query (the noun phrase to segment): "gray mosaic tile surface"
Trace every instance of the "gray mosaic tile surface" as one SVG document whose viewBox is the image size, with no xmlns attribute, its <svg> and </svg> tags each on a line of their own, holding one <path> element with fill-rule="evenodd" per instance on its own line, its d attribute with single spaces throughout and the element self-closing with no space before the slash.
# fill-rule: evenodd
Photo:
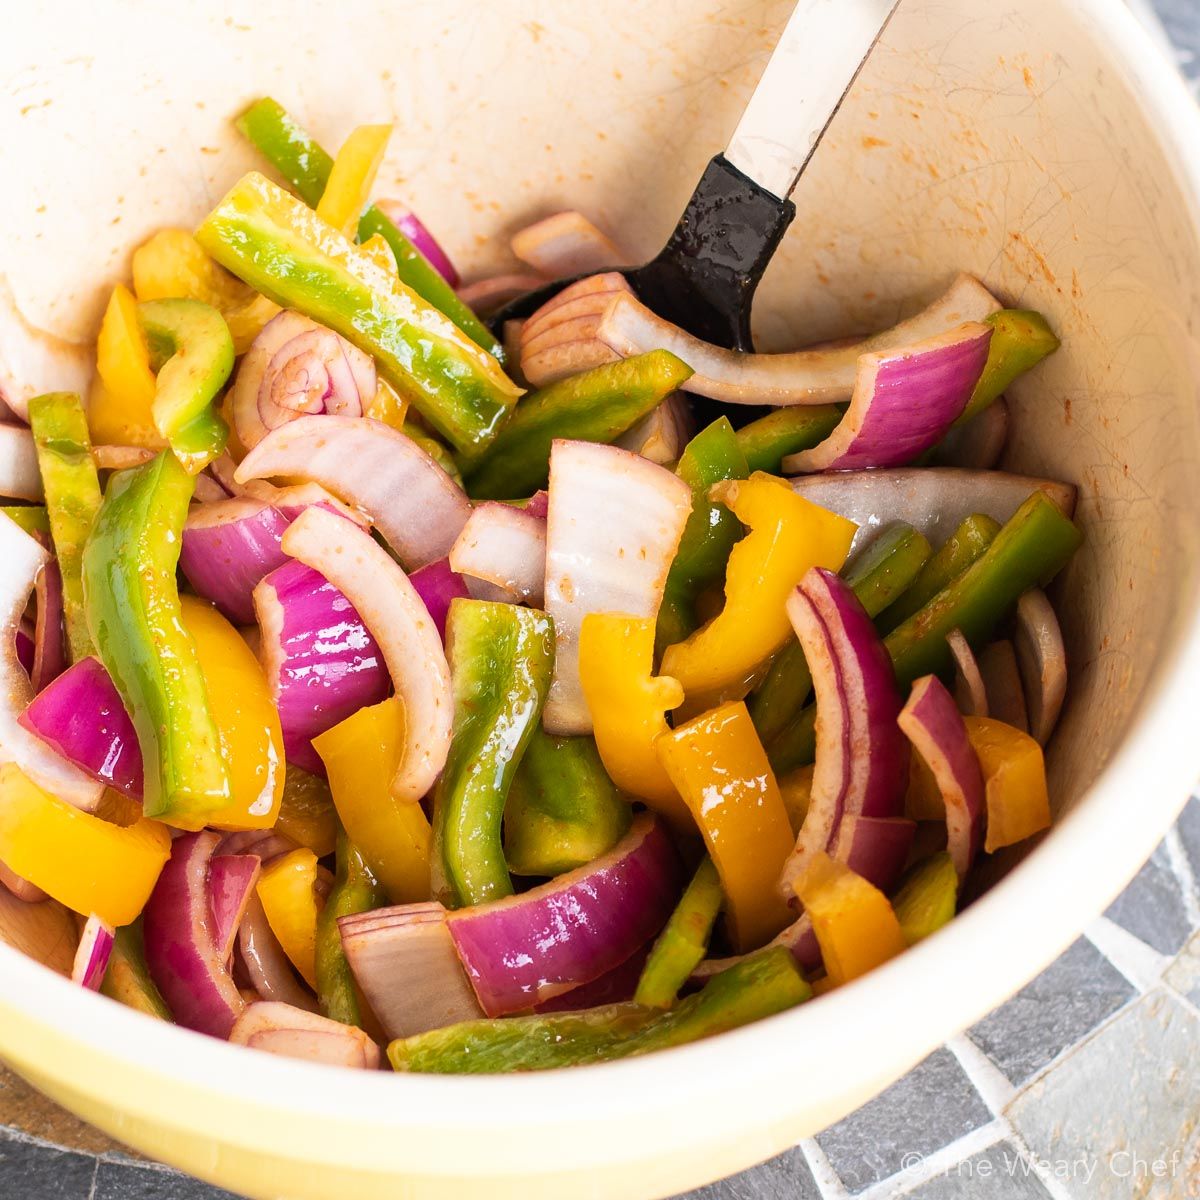
<svg viewBox="0 0 1200 1200">
<path fill-rule="evenodd" d="M 970 1030 L 968 1036 L 997 1064 L 1011 1082 L 1018 1085 L 1029 1079 L 1065 1049 L 1079 1041 L 1137 993 L 1124 977 L 1086 940 L 1080 939 L 1054 964 L 1006 1003 Z"/>
<path fill-rule="evenodd" d="M 0 1197 L 16 1199 L 27 1197 L 31 1200 L 90 1200 L 98 1163 L 93 1157 L 66 1151 L 11 1136 L 5 1131 L 0 1131 Z"/>
<path fill-rule="evenodd" d="M 961 1200 L 968 1196 L 973 1200 L 1049 1200 L 1049 1193 L 1039 1179 L 1029 1158 L 1013 1142 L 1001 1142 L 966 1158 L 909 1194 L 912 1200 Z"/>
<path fill-rule="evenodd" d="M 1126 889 L 1109 908 L 1105 915 L 1163 954 L 1172 955 L 1178 952 L 1187 940 L 1194 926 L 1188 912 L 1181 881 L 1172 869 L 1165 849 L 1160 846 Z"/>
<path fill-rule="evenodd" d="M 1197 933 L 1165 974 L 1164 981 L 1177 992 L 1189 1000 L 1200 1010 L 1200 933 Z"/>
<path fill-rule="evenodd" d="M 949 1050 L 942 1049 L 935 1052 L 885 1092 L 816 1138 L 818 1144 L 852 1195 L 891 1176 L 905 1165 L 906 1156 L 927 1156 L 966 1133 L 987 1123 L 992 1115 Z"/>
<path fill-rule="evenodd" d="M 1200 880 L 1200 798 L 1192 797 L 1179 818 L 1178 829 L 1181 843 L 1190 866 L 1194 879 Z"/>
<path fill-rule="evenodd" d="M 769 1162 L 693 1192 L 681 1200 L 821 1200 L 821 1193 L 802 1151 L 797 1147 Z"/>
<path fill-rule="evenodd" d="M 97 1167 L 94 1190 L 90 1200 L 238 1200 L 233 1194 L 171 1171 L 145 1166 L 101 1161 Z"/>
</svg>

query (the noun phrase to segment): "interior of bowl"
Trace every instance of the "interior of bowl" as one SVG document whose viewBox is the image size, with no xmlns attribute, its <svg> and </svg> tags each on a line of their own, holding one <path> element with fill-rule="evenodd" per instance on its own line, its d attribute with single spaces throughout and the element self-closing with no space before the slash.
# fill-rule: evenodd
<svg viewBox="0 0 1200 1200">
<path fill-rule="evenodd" d="M 1080 806 L 1194 623 L 1200 540 L 1191 493 L 1200 463 L 1196 378 L 1200 377 L 1200 245 L 1195 204 L 1113 48 L 1093 34 L 1092 5 L 1046 0 L 908 2 L 848 99 L 795 196 L 797 217 L 757 299 L 756 328 L 761 349 L 780 349 L 885 325 L 936 295 L 959 269 L 977 273 L 1005 302 L 1046 312 L 1064 348 L 1010 396 L 1015 416 L 1006 466 L 1076 482 L 1085 544 L 1055 588 L 1070 655 L 1072 684 L 1063 720 L 1048 752 L 1052 794 L 1060 816 Z M 127 272 L 129 250 L 158 227 L 194 224 L 254 159 L 228 120 L 256 95 L 274 94 L 329 146 L 359 122 L 394 117 L 398 127 L 376 191 L 401 196 L 429 222 L 470 280 L 509 265 L 506 234 L 531 218 L 564 207 L 582 208 L 635 257 L 651 255 L 666 236 L 708 157 L 723 145 L 791 0 L 694 0 L 689 4 L 556 6 L 532 19 L 467 0 L 413 0 L 377 9 L 370 32 L 306 12 L 265 12 L 243 25 L 193 12 L 83 13 L 49 43 L 43 27 L 0 47 L 4 104 L 0 124 L 10 182 L 0 193 L 0 224 L 6 231 L 4 282 L 25 323 L 73 343 L 91 340 L 108 287 Z M 423 30 L 421 53 L 397 52 Z"/>
</svg>

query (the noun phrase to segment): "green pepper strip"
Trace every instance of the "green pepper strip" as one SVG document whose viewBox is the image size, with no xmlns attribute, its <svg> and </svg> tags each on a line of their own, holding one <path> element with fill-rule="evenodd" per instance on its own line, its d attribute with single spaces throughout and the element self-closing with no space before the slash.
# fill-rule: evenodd
<svg viewBox="0 0 1200 1200">
<path fill-rule="evenodd" d="M 229 429 L 217 413 L 215 399 L 233 371 L 234 345 L 224 318 L 214 307 L 193 299 L 167 299 L 143 302 L 138 307 L 139 320 L 146 335 L 157 377 L 152 413 L 157 430 L 191 474 L 197 474 L 224 451 Z"/>
<path fill-rule="evenodd" d="M 540 718 L 550 682 L 554 657 L 552 620 L 544 612 L 500 603 L 455 599 L 450 606 L 447 624 L 447 649 L 454 689 L 454 723 L 451 749 L 435 793 L 433 857 L 443 877 L 439 898 L 452 907 L 468 906 L 512 894 L 513 889 L 502 847 L 501 830 L 505 802 L 513 777 Z"/>
<path fill-rule="evenodd" d="M 505 851 L 510 871 L 522 876 L 553 876 L 578 868 L 607 852 L 624 836 L 632 819 L 631 806 L 606 774 L 593 739 L 586 737 L 552 737 L 538 727 L 534 730 L 509 791 L 504 812 Z"/>
<path fill-rule="evenodd" d="M 45 506 L 35 505 L 8 505 L 0 507 L 0 513 L 6 516 L 26 532 L 32 534 L 38 533 L 48 535 L 51 531 L 47 512 Z"/>
<path fill-rule="evenodd" d="M 983 514 L 974 514 L 964 519 L 952 535 L 926 563 L 909 588 L 881 613 L 877 622 L 878 627 L 885 635 L 920 609 L 983 554 L 1002 528 L 993 518 Z"/>
<path fill-rule="evenodd" d="M 693 370 L 668 351 L 658 350 L 601 366 L 556 382 L 523 398 L 479 465 L 468 473 L 468 490 L 472 496 L 485 499 L 510 499 L 528 495 L 547 484 L 551 444 L 557 437 L 609 444 L 645 416 L 693 374 Z"/>
<path fill-rule="evenodd" d="M 302 129 L 276 101 L 268 97 L 255 102 L 235 121 L 236 127 L 264 156 L 310 207 L 316 208 L 326 187 L 333 161 L 326 151 Z M 478 345 L 503 361 L 503 349 L 487 327 L 457 295 L 453 288 L 404 234 L 375 205 L 371 205 L 359 221 L 358 240 L 364 242 L 377 233 L 384 237 L 396 258 L 399 278 L 421 297 L 443 313 Z"/>
<path fill-rule="evenodd" d="M 584 1011 L 467 1022 L 392 1042 L 387 1051 L 394 1070 L 431 1073 L 487 1074 L 548 1069 L 620 1059 L 680 1045 L 737 1028 L 796 1006 L 810 998 L 811 992 L 788 949 L 773 946 L 714 976 L 700 992 L 688 997 L 669 1010 L 651 1009 L 634 1004 L 611 1005 Z"/>
<path fill-rule="evenodd" d="M 339 830 L 336 853 L 336 872 L 335 881 L 317 921 L 315 961 L 318 1000 L 323 1015 L 344 1024 L 362 1027 L 362 1013 L 351 969 L 343 949 L 338 924 L 338 918 L 374 910 L 386 903 L 383 890 L 369 869 L 361 853 L 349 840 L 344 831 Z"/>
<path fill-rule="evenodd" d="M 965 571 L 884 639 L 902 691 L 924 674 L 942 674 L 952 665 L 946 635 L 959 627 L 972 647 L 982 645 L 1024 592 L 1047 582 L 1064 567 L 1083 539 L 1080 530 L 1042 491 L 1034 492 L 1003 527 L 987 550 Z M 780 774 L 814 761 L 816 708 L 812 704 L 767 749 L 772 768 Z"/>
<path fill-rule="evenodd" d="M 1061 343 L 1042 315 L 1034 311 L 1018 310 L 1000 310 L 984 320 L 994 331 L 985 368 L 967 405 L 954 425 L 961 425 L 993 403 L 1021 375 L 1032 369 L 1060 347 Z"/>
<path fill-rule="evenodd" d="M 667 578 L 656 629 L 656 653 L 660 655 L 667 646 L 685 640 L 698 626 L 695 614 L 696 597 L 706 588 L 723 580 L 731 549 L 744 534 L 743 527 L 726 506 L 709 500 L 709 490 L 717 481 L 748 478 L 749 470 L 739 440 L 727 418 L 721 417 L 692 438 L 683 451 L 675 471 L 692 490 L 692 509 Z"/>
<path fill-rule="evenodd" d="M 46 498 L 46 509 L 62 580 L 65 625 L 71 662 L 76 662 L 94 653 L 84 610 L 82 575 L 82 550 L 102 501 L 97 470 L 93 460 L 86 416 L 79 397 L 71 393 L 52 393 L 31 399 L 28 414 Z"/>
<path fill-rule="evenodd" d="M 90 635 L 132 718 L 142 751 L 144 770 L 144 813 L 181 828 L 197 830 L 228 803 L 230 783 L 194 642 L 183 625 L 175 575 L 194 480 L 172 454 L 165 450 L 147 464 L 113 473 L 82 556 L 84 601 Z"/>
<path fill-rule="evenodd" d="M 461 487 L 463 482 L 459 466 L 453 455 L 444 444 L 411 421 L 405 421 L 402 432 L 428 453 Z"/>
<path fill-rule="evenodd" d="M 106 972 L 100 991 L 107 997 L 154 1018 L 173 1023 L 174 1018 L 151 977 L 145 960 L 140 917 L 135 923 L 117 929 Z"/>
<path fill-rule="evenodd" d="M 941 851 L 911 868 L 891 902 L 907 944 L 913 945 L 941 928 L 954 917 L 957 905 L 958 877 L 950 855 Z"/>
<path fill-rule="evenodd" d="M 737 438 L 750 472 L 762 471 L 780 475 L 783 457 L 814 447 L 826 438 L 841 421 L 845 406 L 822 405 L 818 406 L 800 406 L 778 409 L 738 429 Z"/>
<path fill-rule="evenodd" d="M 196 239 L 212 258 L 276 303 L 299 310 L 342 335 L 374 358 L 387 379 L 455 449 L 476 454 L 484 449 L 501 427 L 521 390 L 505 376 L 499 364 L 442 314 L 299 201 L 257 173 L 250 173 L 237 183 L 196 231 Z"/>
<path fill-rule="evenodd" d="M 862 554 L 856 556 L 844 577 L 869 615 L 874 618 L 910 586 L 929 559 L 931 548 L 927 539 L 911 526 L 898 523 L 883 531 Z M 812 680 L 802 648 L 793 638 L 776 657 L 765 677 L 749 701 L 749 711 L 764 745 L 776 738 L 796 719 L 811 691 Z"/>
<path fill-rule="evenodd" d="M 635 1003 L 655 1008 L 670 1008 L 675 1002 L 680 990 L 705 956 L 713 928 L 724 899 L 717 870 L 711 858 L 705 856 L 665 927 L 655 943 L 643 969 L 634 998 Z"/>
</svg>

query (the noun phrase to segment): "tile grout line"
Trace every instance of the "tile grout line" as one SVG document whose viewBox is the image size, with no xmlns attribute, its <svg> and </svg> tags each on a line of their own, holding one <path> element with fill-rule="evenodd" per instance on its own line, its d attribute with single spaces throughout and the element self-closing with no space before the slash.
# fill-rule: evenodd
<svg viewBox="0 0 1200 1200">
<path fill-rule="evenodd" d="M 1200 928 L 1200 888 L 1184 849 L 1177 825 L 1168 832 L 1163 841 L 1163 847 L 1169 865 L 1181 887 L 1182 898 L 1184 909 L 1193 930 Z"/>
<path fill-rule="evenodd" d="M 1031 1151 L 1023 1136 L 1010 1123 L 1011 1140 L 1019 1155 L 1029 1166 L 1029 1173 L 1037 1179 L 1052 1200 L 1076 1200 L 1067 1190 L 1064 1183 L 1051 1171 L 1045 1169 L 1040 1158 Z"/>
<path fill-rule="evenodd" d="M 947 1145 L 920 1158 L 917 1162 L 870 1186 L 855 1196 L 854 1200 L 895 1200 L 969 1159 L 974 1155 L 992 1147 L 1010 1135 L 1011 1127 L 1004 1117 L 996 1117 L 991 1121 L 962 1135 Z"/>
<path fill-rule="evenodd" d="M 1170 965 L 1171 960 L 1107 917 L 1101 915 L 1085 928 L 1084 935 L 1119 972 L 1140 992 L 1145 993 L 1157 986 Z"/>
<path fill-rule="evenodd" d="M 814 1137 L 800 1141 L 799 1146 L 823 1200 L 849 1200 L 850 1194 L 836 1171 Z"/>
<path fill-rule="evenodd" d="M 1000 1117 L 1011 1101 L 1017 1094 L 1018 1089 L 1003 1073 L 997 1065 L 966 1034 L 961 1034 L 947 1041 L 946 1047 L 953 1054 L 972 1085 L 994 1115 Z"/>
</svg>

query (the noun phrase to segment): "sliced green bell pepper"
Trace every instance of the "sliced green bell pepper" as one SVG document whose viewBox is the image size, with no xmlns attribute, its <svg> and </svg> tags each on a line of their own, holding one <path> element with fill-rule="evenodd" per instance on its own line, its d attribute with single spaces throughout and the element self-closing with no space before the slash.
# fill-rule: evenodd
<svg viewBox="0 0 1200 1200">
<path fill-rule="evenodd" d="M 555 737 L 547 734 L 539 726 L 534 729 L 510 789 L 504 812 L 505 853 L 510 871 L 522 876 L 553 876 L 581 867 L 611 849 L 627 831 L 632 815 L 630 804 L 621 794 L 606 773 L 593 740 L 589 737 Z"/>
<path fill-rule="evenodd" d="M 957 905 L 958 875 L 948 852 L 940 852 L 915 865 L 906 875 L 892 901 L 892 906 L 908 945 L 913 945 L 940 929 L 954 917 Z"/>
<path fill-rule="evenodd" d="M 675 1003 L 679 992 L 706 954 L 712 931 L 723 902 L 723 894 L 717 869 L 711 858 L 705 856 L 664 929 L 656 940 L 640 977 L 634 999 L 635 1003 L 654 1008 L 669 1008 Z"/>
<path fill-rule="evenodd" d="M 335 881 L 317 920 L 315 951 L 315 968 L 318 1000 L 323 1014 L 344 1024 L 362 1027 L 362 1013 L 351 969 L 344 952 L 338 926 L 338 918 L 373 910 L 386 903 L 383 889 L 373 875 L 359 850 L 351 843 L 343 830 L 338 831 Z"/>
<path fill-rule="evenodd" d="M 857 555 L 843 575 L 869 615 L 874 618 L 909 587 L 927 562 L 931 552 L 929 541 L 918 531 L 904 523 L 896 523 L 881 532 L 862 554 Z M 807 662 L 799 642 L 793 638 L 776 657 L 763 680 L 749 700 L 750 713 L 764 745 L 777 737 L 796 719 L 811 691 L 812 681 Z"/>
<path fill-rule="evenodd" d="M 845 406 L 822 405 L 781 408 L 743 426 L 736 434 L 750 472 L 762 471 L 780 475 L 782 458 L 812 448 L 824 440 L 841 421 Z"/>
<path fill-rule="evenodd" d="M 736 1028 L 796 1006 L 810 998 L 812 993 L 789 950 L 773 946 L 715 975 L 701 991 L 683 1000 L 667 1012 L 634 1004 L 611 1005 L 584 1011 L 467 1022 L 392 1042 L 387 1051 L 394 1070 L 431 1073 L 487 1074 L 548 1069 L 620 1059 L 684 1044 Z"/>
<path fill-rule="evenodd" d="M 192 477 L 168 450 L 146 464 L 113 473 L 82 556 L 83 595 L 88 627 L 94 644 L 133 721 L 142 752 L 144 771 L 144 814 L 183 829 L 198 830 L 229 804 L 230 782 L 193 639 L 183 625 L 176 576 L 182 534 L 194 485 Z"/>
<path fill-rule="evenodd" d="M 435 791 L 432 856 L 436 875 L 440 869 L 439 898 L 450 907 L 469 906 L 511 894 L 513 889 L 502 846 L 502 822 L 507 794 L 525 749 L 539 724 L 550 681 L 554 659 L 553 623 L 547 613 L 514 605 L 462 599 L 452 601 L 447 620 L 447 652 L 454 689 L 454 724 L 450 754 Z"/>
<path fill-rule="evenodd" d="M 972 648 L 983 644 L 1025 591 L 1048 582 L 1066 564 L 1083 539 L 1079 528 L 1040 490 L 1033 493 L 1002 528 L 987 550 L 965 571 L 884 638 L 902 693 L 922 674 L 943 674 L 953 663 L 945 636 L 959 627 Z M 811 705 L 768 746 L 768 756 L 775 772 L 780 775 L 814 760 L 816 707 Z"/>
<path fill-rule="evenodd" d="M 345 337 L 374 358 L 386 378 L 456 450 L 477 455 L 490 443 L 507 417 L 520 391 L 504 374 L 497 360 L 464 335 L 450 320 L 298 200 L 257 173 L 250 173 L 237 183 L 196 231 L 196 239 L 212 258 L 276 303 L 302 312 Z"/>
<path fill-rule="evenodd" d="M 473 497 L 488 499 L 512 499 L 528 495 L 547 484 L 551 444 L 556 437 L 609 444 L 655 408 L 693 374 L 693 370 L 667 350 L 657 350 L 592 369 L 549 385 L 522 399 L 480 463 L 467 471 L 468 490 Z"/>
<path fill-rule="evenodd" d="M 72 393 L 50 393 L 29 400 L 28 416 L 44 487 L 47 515 L 62 579 L 65 627 L 71 662 L 76 662 L 94 653 L 84 610 L 82 574 L 82 550 L 102 501 L 98 474 L 93 460 L 86 415 L 79 397 Z"/>
<path fill-rule="evenodd" d="M 1061 343 L 1043 316 L 1037 312 L 1024 310 L 1000 310 L 983 321 L 994 329 L 984 370 L 966 407 L 954 425 L 962 425 L 998 399 L 1018 377 L 1032 369 L 1060 347 Z"/>
<path fill-rule="evenodd" d="M 268 97 L 253 103 L 235 122 L 237 128 L 264 156 L 309 206 L 315 209 L 325 189 L 333 164 L 331 156 L 295 122 L 280 104 Z M 399 277 L 403 283 L 444 314 L 476 343 L 502 361 L 502 347 L 483 322 L 458 297 L 453 288 L 404 234 L 376 206 L 370 205 L 359 222 L 358 240 L 364 242 L 377 233 L 384 237 L 396 258 Z"/>
<path fill-rule="evenodd" d="M 103 995 L 151 1017 L 171 1023 L 175 1020 L 151 976 L 145 960 L 141 918 L 131 924 L 116 929 L 106 973 L 100 988 Z"/>
<path fill-rule="evenodd" d="M 45 507 L 41 505 L 6 505 L 0 507 L 0 511 L 27 533 L 51 535 L 50 525 L 48 515 Z"/>
<path fill-rule="evenodd" d="M 717 481 L 748 478 L 749 470 L 737 436 L 727 418 L 719 418 L 692 438 L 683 451 L 675 471 L 692 490 L 692 508 L 667 578 L 656 628 L 656 653 L 660 655 L 668 646 L 685 640 L 697 627 L 694 602 L 705 588 L 722 581 L 731 550 L 744 533 L 742 525 L 725 505 L 709 500 L 709 490 Z"/>
<path fill-rule="evenodd" d="M 459 466 L 453 455 L 444 444 L 411 421 L 406 421 L 401 431 L 423 449 L 461 486 L 463 482 Z"/>
<path fill-rule="evenodd" d="M 998 522 L 983 513 L 966 517 L 948 540 L 927 561 L 911 584 L 879 617 L 877 625 L 886 634 L 920 609 L 983 554 L 1001 528 Z"/>
<path fill-rule="evenodd" d="M 193 299 L 163 299 L 138 304 L 138 317 L 150 347 L 151 363 L 157 373 L 152 413 L 156 428 L 189 473 L 197 474 L 224 451 L 229 429 L 217 412 L 216 398 L 232 372 L 234 361 L 233 341 L 223 316 L 212 306 Z"/>
</svg>

